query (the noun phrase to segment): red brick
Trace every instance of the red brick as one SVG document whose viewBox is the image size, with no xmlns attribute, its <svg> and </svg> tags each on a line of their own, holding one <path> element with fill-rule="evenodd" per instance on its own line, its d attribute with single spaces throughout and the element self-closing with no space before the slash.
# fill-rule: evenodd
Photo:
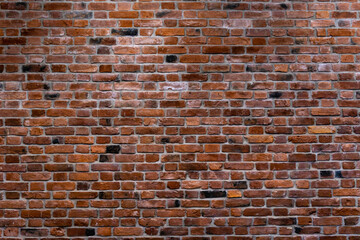
<svg viewBox="0 0 360 240">
<path fill-rule="evenodd" d="M 44 6 L 44 10 L 51 11 L 68 10 L 70 10 L 72 6 L 72 4 L 70 3 L 64 3 L 60 2 L 58 3 L 45 3 Z"/>
</svg>

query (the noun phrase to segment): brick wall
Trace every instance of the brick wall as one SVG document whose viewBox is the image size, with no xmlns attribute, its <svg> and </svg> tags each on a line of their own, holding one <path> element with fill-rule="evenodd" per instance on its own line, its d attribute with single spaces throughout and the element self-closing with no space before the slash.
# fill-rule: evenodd
<svg viewBox="0 0 360 240">
<path fill-rule="evenodd" d="M 360 174 L 359 165 L 360 119 L 358 113 L 360 102 L 360 56 L 360 4 L 355 0 L 325 0 L 173 1 L 91 1 L 0 1 L 0 239 L 113 239 L 222 240 L 358 240 L 360 232 L 359 218 Z"/>
</svg>

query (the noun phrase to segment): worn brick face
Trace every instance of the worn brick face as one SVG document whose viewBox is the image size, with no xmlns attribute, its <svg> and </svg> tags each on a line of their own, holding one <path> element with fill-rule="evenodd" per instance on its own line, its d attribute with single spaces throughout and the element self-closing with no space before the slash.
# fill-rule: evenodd
<svg viewBox="0 0 360 240">
<path fill-rule="evenodd" d="M 360 100 L 360 45 L 360 3 L 355 0 L 161 0 L 86 0 L 0 1 L 0 239 L 85 239 L 260 240 L 359 240 L 360 154 L 360 120 L 359 116 Z"/>
</svg>

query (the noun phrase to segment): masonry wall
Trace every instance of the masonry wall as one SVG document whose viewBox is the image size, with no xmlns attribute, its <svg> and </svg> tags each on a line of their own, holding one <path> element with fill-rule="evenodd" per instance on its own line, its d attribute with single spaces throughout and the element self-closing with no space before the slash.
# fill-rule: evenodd
<svg viewBox="0 0 360 240">
<path fill-rule="evenodd" d="M 359 218 L 360 174 L 359 156 L 360 56 L 360 4 L 356 0 L 242 1 L 120 1 L 0 1 L 0 239 L 126 239 L 211 240 L 358 240 L 360 232 Z"/>
</svg>

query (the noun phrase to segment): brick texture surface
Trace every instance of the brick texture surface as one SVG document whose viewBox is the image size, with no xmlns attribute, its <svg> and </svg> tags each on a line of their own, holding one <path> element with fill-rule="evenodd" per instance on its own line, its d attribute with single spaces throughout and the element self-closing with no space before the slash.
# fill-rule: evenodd
<svg viewBox="0 0 360 240">
<path fill-rule="evenodd" d="M 198 0 L 122 0 L 1 1 L 0 8 L 0 239 L 47 239 L 249 240 L 358 240 L 360 232 L 360 164 L 360 119 L 359 115 L 360 99 L 360 3 L 356 0 L 246 0 L 242 1 Z"/>
</svg>

